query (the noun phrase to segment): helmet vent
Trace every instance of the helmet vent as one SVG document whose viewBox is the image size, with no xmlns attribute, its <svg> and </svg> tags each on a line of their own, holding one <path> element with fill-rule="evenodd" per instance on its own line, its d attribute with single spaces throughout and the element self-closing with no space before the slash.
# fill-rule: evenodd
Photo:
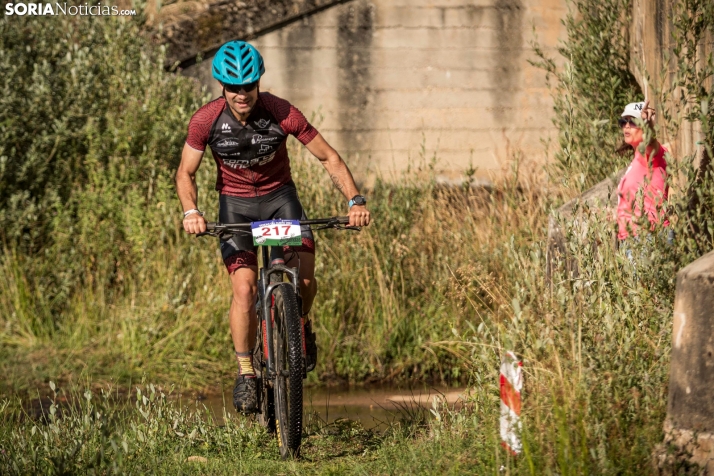
<svg viewBox="0 0 714 476">
<path fill-rule="evenodd" d="M 265 73 L 265 68 L 262 57 L 255 47 L 243 41 L 234 40 L 224 44 L 217 52 L 212 61 L 212 69 L 213 77 L 224 84 L 245 84 L 256 81 Z"/>
</svg>

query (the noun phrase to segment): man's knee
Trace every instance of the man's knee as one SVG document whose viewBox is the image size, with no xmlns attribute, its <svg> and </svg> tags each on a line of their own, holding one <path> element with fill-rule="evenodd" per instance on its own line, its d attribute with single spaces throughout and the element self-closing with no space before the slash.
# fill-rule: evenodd
<svg viewBox="0 0 714 476">
<path fill-rule="evenodd" d="M 238 283 L 233 283 L 233 293 L 234 299 L 241 301 L 254 301 L 257 293 L 257 287 L 255 284 L 248 282 L 242 282 Z"/>
<path fill-rule="evenodd" d="M 231 282 L 233 294 L 233 298 L 237 303 L 247 305 L 256 301 L 257 289 L 257 270 L 252 267 L 243 267 L 231 273 Z"/>
</svg>

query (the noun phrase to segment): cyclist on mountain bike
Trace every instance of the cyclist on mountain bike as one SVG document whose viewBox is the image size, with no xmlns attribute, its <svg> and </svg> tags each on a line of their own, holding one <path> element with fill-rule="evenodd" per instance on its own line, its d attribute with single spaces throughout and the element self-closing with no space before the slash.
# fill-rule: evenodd
<svg viewBox="0 0 714 476">
<path fill-rule="evenodd" d="M 366 226 L 371 221 L 365 198 L 360 195 L 347 165 L 298 109 L 285 100 L 260 90 L 260 78 L 265 72 L 263 60 L 257 49 L 244 41 L 230 41 L 219 49 L 212 62 L 213 77 L 223 86 L 223 95 L 200 108 L 192 117 L 188 126 L 188 135 L 176 176 L 177 192 L 184 211 L 183 225 L 186 232 L 194 234 L 206 231 L 206 221 L 198 208 L 196 177 L 206 146 L 210 147 L 218 168 L 216 188 L 219 192 L 219 222 L 235 223 L 274 219 L 307 219 L 291 176 L 286 144 L 288 134 L 295 136 L 324 166 L 333 182 L 349 202 L 349 225 Z M 257 328 L 256 304 L 257 282 L 257 258 L 251 235 L 235 234 L 222 237 L 220 243 L 221 254 L 230 277 L 233 295 L 229 313 L 231 334 L 238 363 L 238 372 L 233 395 L 235 408 L 244 413 L 257 413 L 256 373 L 253 367 L 252 356 Z M 303 229 L 301 247 L 285 247 L 286 266 L 299 267 L 306 348 L 306 369 L 311 372 L 316 365 L 317 349 L 311 323 L 307 317 L 317 290 L 314 274 L 314 239 L 309 229 Z"/>
</svg>

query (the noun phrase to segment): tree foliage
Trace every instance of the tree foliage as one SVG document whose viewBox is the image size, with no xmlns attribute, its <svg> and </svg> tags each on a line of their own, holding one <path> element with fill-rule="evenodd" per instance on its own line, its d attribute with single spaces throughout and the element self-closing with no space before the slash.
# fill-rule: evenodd
<svg viewBox="0 0 714 476">
<path fill-rule="evenodd" d="M 147 207 L 161 205 L 164 212 L 174 208 L 156 194 L 171 194 L 172 171 L 178 159 L 190 113 L 195 110 L 197 95 L 191 81 L 163 71 L 161 51 L 153 52 L 140 33 L 141 22 L 134 18 L 50 16 L 4 16 L 0 21 L 0 203 L 0 218 L 4 245 L 27 257 L 26 265 L 34 268 L 32 284 L 53 295 L 59 307 L 73 287 L 91 281 L 116 282 L 132 263 L 141 262 L 142 252 L 155 241 L 157 213 L 148 213 Z"/>
<path fill-rule="evenodd" d="M 624 159 L 615 152 L 622 140 L 617 121 L 625 105 L 632 102 L 643 100 L 641 91 L 629 68 L 630 59 L 628 29 L 631 21 L 630 0 L 573 0 L 564 22 L 568 39 L 557 49 L 565 64 L 560 68 L 556 59 L 548 57 L 538 45 L 534 45 L 538 60 L 532 63 L 546 70 L 548 80 L 552 85 L 555 115 L 554 124 L 559 131 L 558 139 L 560 147 L 555 154 L 556 164 L 566 184 L 583 191 L 608 176 L 624 165 Z"/>
</svg>

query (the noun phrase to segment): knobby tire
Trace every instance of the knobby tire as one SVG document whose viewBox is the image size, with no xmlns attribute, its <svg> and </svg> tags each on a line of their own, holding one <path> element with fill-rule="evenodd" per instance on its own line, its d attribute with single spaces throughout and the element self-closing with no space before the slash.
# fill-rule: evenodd
<svg viewBox="0 0 714 476">
<path fill-rule="evenodd" d="M 274 292 L 275 302 L 275 325 L 273 335 L 276 358 L 275 404 L 276 424 L 281 455 L 283 459 L 299 456 L 303 424 L 303 386 L 304 364 L 302 348 L 302 329 L 295 291 L 288 284 L 277 287 Z"/>
</svg>

